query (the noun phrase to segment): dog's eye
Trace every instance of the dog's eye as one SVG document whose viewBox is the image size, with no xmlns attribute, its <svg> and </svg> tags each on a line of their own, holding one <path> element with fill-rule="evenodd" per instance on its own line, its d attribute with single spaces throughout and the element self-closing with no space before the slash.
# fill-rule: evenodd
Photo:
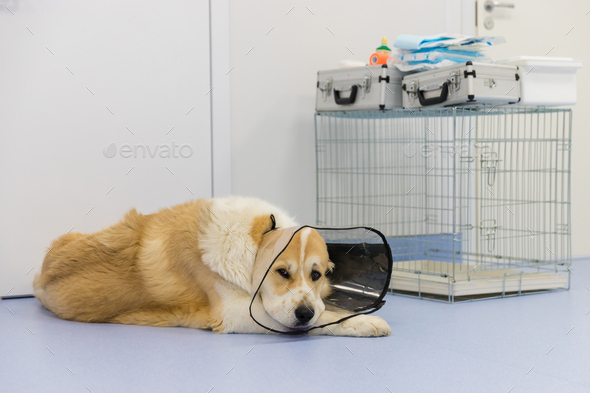
<svg viewBox="0 0 590 393">
<path fill-rule="evenodd" d="M 311 277 L 313 281 L 317 281 L 320 277 L 321 279 L 321 273 L 317 272 L 319 271 L 314 271 L 311 273 Z"/>
<path fill-rule="evenodd" d="M 289 274 L 287 270 L 283 268 L 279 268 L 281 269 L 277 269 L 277 271 L 281 276 L 285 278 L 289 278 Z"/>
</svg>

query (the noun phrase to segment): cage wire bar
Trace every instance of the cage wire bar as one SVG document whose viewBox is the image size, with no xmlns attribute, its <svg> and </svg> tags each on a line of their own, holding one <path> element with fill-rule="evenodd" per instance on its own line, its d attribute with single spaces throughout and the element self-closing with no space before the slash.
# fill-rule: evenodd
<svg viewBox="0 0 590 393">
<path fill-rule="evenodd" d="M 417 110 L 403 109 L 376 112 L 316 112 L 317 225 L 374 227 L 384 233 L 392 250 L 394 265 L 391 288 L 393 293 L 450 302 L 522 295 L 570 288 L 571 226 L 570 183 L 572 109 L 479 106 Z"/>
</svg>

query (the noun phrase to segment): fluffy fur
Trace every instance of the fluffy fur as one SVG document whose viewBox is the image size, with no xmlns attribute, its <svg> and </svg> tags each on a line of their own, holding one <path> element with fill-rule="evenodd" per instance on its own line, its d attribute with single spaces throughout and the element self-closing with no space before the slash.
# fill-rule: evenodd
<svg viewBox="0 0 590 393">
<path fill-rule="evenodd" d="M 200 248 L 202 252 L 202 261 L 213 271 L 219 274 L 225 279 L 235 284 L 246 291 L 251 293 L 251 286 L 252 272 L 257 251 L 262 239 L 262 234 L 270 229 L 269 215 L 273 213 L 277 221 L 276 225 L 283 228 L 297 225 L 294 220 L 281 210 L 263 201 L 244 198 L 235 197 L 230 199 L 216 199 L 209 209 L 211 214 L 216 219 L 209 220 L 202 225 L 200 241 Z"/>
<path fill-rule="evenodd" d="M 272 226 L 270 215 L 275 215 L 278 227 L 296 226 L 294 220 L 281 209 L 255 198 L 230 197 L 221 199 L 191 201 L 150 215 L 144 215 L 132 210 L 117 224 L 93 234 L 68 233 L 53 242 L 34 281 L 35 296 L 50 310 L 61 318 L 84 322 L 106 322 L 158 326 L 180 326 L 213 330 L 219 333 L 266 333 L 249 316 L 249 306 L 254 291 L 253 280 L 257 252 L 264 235 Z M 321 299 L 326 294 L 327 278 L 312 276 L 313 272 L 323 272 L 330 267 L 325 244 L 316 231 L 304 229 L 297 234 L 273 269 L 286 269 L 290 273 L 287 278 L 275 273 L 265 283 L 252 307 L 265 325 L 292 328 L 322 324 L 339 319 L 343 316 L 326 310 Z M 357 316 L 329 328 L 312 330 L 313 334 L 328 334 L 362 336 L 378 336 L 390 334 L 389 326 L 380 318 L 372 316 Z M 302 322 L 294 311 L 304 306 L 313 313 L 311 320 Z"/>
</svg>

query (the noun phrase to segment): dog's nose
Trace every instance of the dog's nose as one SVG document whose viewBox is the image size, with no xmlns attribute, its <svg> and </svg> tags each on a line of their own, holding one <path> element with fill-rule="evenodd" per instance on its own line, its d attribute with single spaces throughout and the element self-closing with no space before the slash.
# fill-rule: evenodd
<svg viewBox="0 0 590 393">
<path fill-rule="evenodd" d="M 314 316 L 314 311 L 305 306 L 299 306 L 295 311 L 295 315 L 298 321 L 303 324 L 309 322 Z"/>
</svg>

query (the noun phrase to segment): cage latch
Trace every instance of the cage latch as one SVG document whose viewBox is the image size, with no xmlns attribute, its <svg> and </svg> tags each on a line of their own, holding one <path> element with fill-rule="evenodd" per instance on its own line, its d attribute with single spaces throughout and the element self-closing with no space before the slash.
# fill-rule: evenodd
<svg viewBox="0 0 590 393">
<path fill-rule="evenodd" d="M 498 227 L 495 219 L 488 219 L 480 221 L 480 235 L 482 239 L 487 241 L 487 246 L 488 252 L 492 252 L 495 248 L 496 232 Z"/>
<path fill-rule="evenodd" d="M 322 97 L 325 102 L 331 93 L 331 92 L 333 85 L 333 80 L 332 78 L 328 78 L 321 86 L 317 86 L 322 93 Z"/>
<path fill-rule="evenodd" d="M 482 170 L 487 173 L 487 182 L 489 186 L 493 186 L 495 184 L 497 169 L 497 164 L 499 160 L 496 153 L 492 152 L 489 157 L 482 157 L 481 162 Z"/>
</svg>

